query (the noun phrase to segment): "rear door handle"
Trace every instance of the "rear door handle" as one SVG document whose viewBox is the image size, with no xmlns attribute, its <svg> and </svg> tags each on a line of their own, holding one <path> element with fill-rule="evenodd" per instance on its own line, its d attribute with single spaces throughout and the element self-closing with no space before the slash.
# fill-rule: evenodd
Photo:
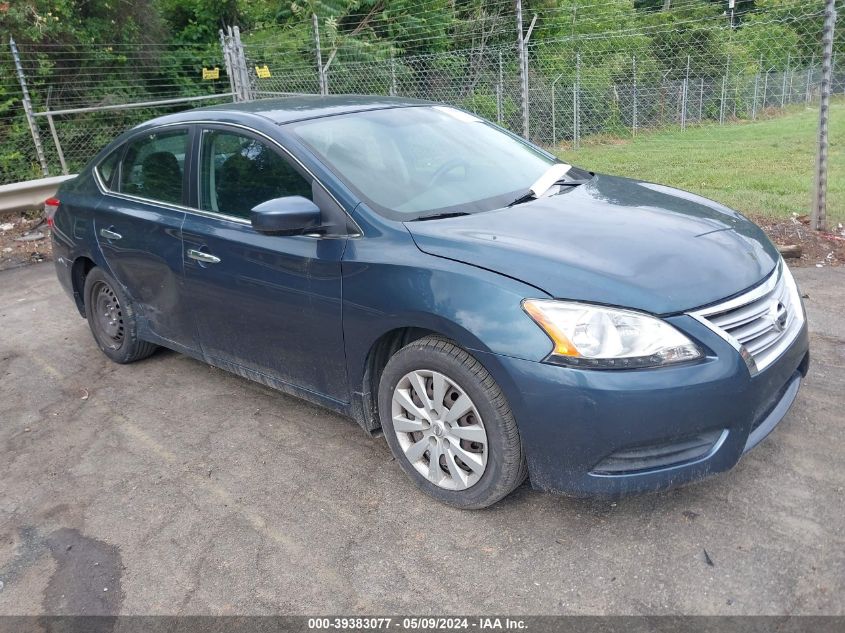
<svg viewBox="0 0 845 633">
<path fill-rule="evenodd" d="M 122 239 L 122 235 L 111 230 L 104 228 L 100 230 L 100 235 L 104 238 L 110 240 L 118 240 Z"/>
<path fill-rule="evenodd" d="M 193 249 L 190 249 L 186 251 L 188 257 L 201 262 L 215 264 L 220 262 L 222 260 L 220 258 L 208 253 Z"/>
</svg>

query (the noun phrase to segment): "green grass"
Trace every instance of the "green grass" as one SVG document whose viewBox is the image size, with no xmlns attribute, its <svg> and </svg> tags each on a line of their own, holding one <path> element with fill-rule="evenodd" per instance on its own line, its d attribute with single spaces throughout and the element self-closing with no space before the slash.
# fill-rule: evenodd
<svg viewBox="0 0 845 633">
<path fill-rule="evenodd" d="M 789 217 L 793 212 L 801 215 L 809 212 L 814 184 L 818 122 L 818 108 L 802 108 L 768 119 L 755 122 L 712 125 L 642 134 L 628 141 L 587 140 L 578 151 L 561 147 L 555 151 L 564 160 L 594 171 L 622 175 L 670 185 L 712 198 L 744 213 L 775 217 Z M 827 209 L 830 224 L 845 221 L 845 153 L 842 149 L 845 136 L 845 101 L 838 99 L 831 105 Z"/>
</svg>

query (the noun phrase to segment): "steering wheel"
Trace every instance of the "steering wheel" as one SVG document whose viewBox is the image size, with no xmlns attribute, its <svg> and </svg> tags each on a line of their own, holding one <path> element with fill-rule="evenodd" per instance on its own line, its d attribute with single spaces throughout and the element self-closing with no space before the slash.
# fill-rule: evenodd
<svg viewBox="0 0 845 633">
<path fill-rule="evenodd" d="M 464 158 L 455 158 L 448 161 L 439 167 L 430 178 L 427 184 L 427 187 L 431 187 L 439 181 L 444 176 L 458 167 L 463 166 L 468 169 L 471 165 Z"/>
</svg>

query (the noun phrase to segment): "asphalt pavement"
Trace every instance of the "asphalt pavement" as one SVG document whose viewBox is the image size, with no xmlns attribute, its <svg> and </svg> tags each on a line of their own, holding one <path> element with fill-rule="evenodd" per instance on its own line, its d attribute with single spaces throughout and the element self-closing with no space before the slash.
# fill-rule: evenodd
<svg viewBox="0 0 845 633">
<path fill-rule="evenodd" d="M 786 420 L 732 471 L 672 492 L 608 501 L 568 499 L 536 492 L 525 486 L 487 511 L 465 512 L 440 505 L 417 491 L 392 459 L 383 438 L 370 438 L 352 421 L 164 349 L 147 360 L 129 366 L 114 365 L 96 348 L 87 326 L 58 285 L 51 262 L 0 273 L 0 614 L 233 614 L 404 613 L 427 614 L 845 614 L 845 441 L 845 268 L 800 268 L 795 271 L 810 314 L 812 370 Z"/>
</svg>

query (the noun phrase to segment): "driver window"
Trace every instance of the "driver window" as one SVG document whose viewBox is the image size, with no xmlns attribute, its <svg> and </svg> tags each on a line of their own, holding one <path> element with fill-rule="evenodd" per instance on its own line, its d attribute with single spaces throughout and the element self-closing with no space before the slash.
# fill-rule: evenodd
<svg viewBox="0 0 845 633">
<path fill-rule="evenodd" d="M 267 200 L 287 196 L 301 196 L 312 199 L 312 185 L 272 148 L 257 139 L 233 132 L 216 130 L 204 130 L 202 137 L 200 160 L 200 209 L 248 219 L 252 208 Z"/>
</svg>

